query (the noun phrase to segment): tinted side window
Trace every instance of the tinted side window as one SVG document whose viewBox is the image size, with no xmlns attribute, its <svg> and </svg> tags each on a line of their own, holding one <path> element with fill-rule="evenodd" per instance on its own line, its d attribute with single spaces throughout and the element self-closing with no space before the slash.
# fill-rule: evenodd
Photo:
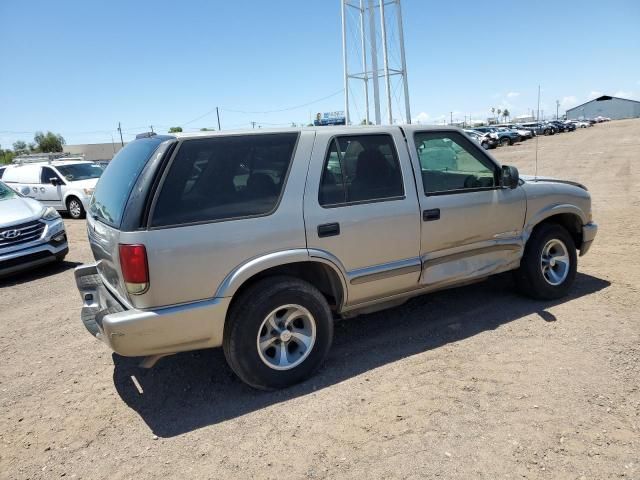
<svg viewBox="0 0 640 480">
<path fill-rule="evenodd" d="M 184 141 L 170 167 L 158 197 L 151 221 L 152 226 L 165 226 L 255 216 L 268 214 L 275 209 L 283 189 L 298 137 L 297 133 L 250 135 L 196 139 Z"/>
<path fill-rule="evenodd" d="M 52 168 L 46 167 L 42 167 L 41 174 L 40 183 L 43 184 L 50 184 L 50 179 L 56 178 L 59 182 L 61 180 L 60 179 L 56 172 L 51 169 Z"/>
<path fill-rule="evenodd" d="M 1 179 L 4 173 L 5 168 L 0 168 L 0 179 Z"/>
<path fill-rule="evenodd" d="M 460 191 L 482 188 L 494 188 L 497 184 L 497 171 L 495 165 L 478 150 L 468 139 L 454 132 L 418 132 L 414 136 L 420 162 L 424 191 L 426 195 L 439 192 Z"/>
<path fill-rule="evenodd" d="M 388 199 L 403 197 L 404 193 L 401 170 L 396 150 L 391 135 L 359 135 L 357 136 L 341 136 L 332 140 L 325 162 L 319 192 L 319 205 L 327 206 Z"/>
</svg>

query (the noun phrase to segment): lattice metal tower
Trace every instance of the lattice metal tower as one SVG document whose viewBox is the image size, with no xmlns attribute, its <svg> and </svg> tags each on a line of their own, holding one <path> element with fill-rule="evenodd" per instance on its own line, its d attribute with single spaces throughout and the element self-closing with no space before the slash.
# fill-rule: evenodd
<svg viewBox="0 0 640 480">
<path fill-rule="evenodd" d="M 382 124 L 381 112 L 385 116 L 385 122 L 389 124 L 400 122 L 411 123 L 401 4 L 401 0 L 341 0 L 342 14 L 342 35 L 345 97 L 345 114 L 347 126 L 353 119 L 353 110 L 368 123 Z M 379 79 L 384 79 L 384 103 L 381 111 Z M 404 118 L 394 118 L 394 99 L 396 115 L 402 116 L 401 97 L 404 101 Z M 355 81 L 362 89 L 362 98 L 356 93 L 360 89 L 350 88 Z M 373 102 L 374 119 L 370 115 L 371 103 Z M 371 102 L 370 89 L 373 91 L 373 101 Z M 359 105 L 364 107 L 364 112 L 360 111 Z"/>
</svg>

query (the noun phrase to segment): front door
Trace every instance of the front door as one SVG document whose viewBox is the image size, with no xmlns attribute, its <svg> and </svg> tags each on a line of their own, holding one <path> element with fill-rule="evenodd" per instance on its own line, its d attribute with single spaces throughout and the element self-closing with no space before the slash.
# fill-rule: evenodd
<svg viewBox="0 0 640 480">
<path fill-rule="evenodd" d="M 62 196 L 61 187 L 62 181 L 59 176 L 52 168 L 44 166 L 41 170 L 40 184 L 36 198 L 47 206 L 58 207 L 62 207 Z M 51 179 L 56 179 L 58 183 L 55 186 L 51 184 Z"/>
<path fill-rule="evenodd" d="M 418 160 L 415 164 L 422 218 L 421 253 L 423 269 L 420 281 L 422 285 L 433 286 L 444 285 L 482 277 L 517 267 L 523 252 L 522 232 L 526 210 L 526 200 L 522 186 L 514 189 L 504 188 L 500 185 L 500 166 L 478 145 L 457 130 L 441 130 L 421 131 L 415 128 L 408 131 L 408 144 Z"/>
<path fill-rule="evenodd" d="M 420 221 L 419 206 L 406 145 L 399 129 L 391 128 L 386 132 L 372 134 L 369 129 L 350 129 L 348 135 L 335 135 L 318 131 L 316 137 L 305 190 L 304 213 L 307 243 L 312 255 L 314 251 L 325 252 L 339 263 L 345 273 L 348 285 L 347 302 L 349 306 L 360 304 L 379 297 L 417 288 L 421 264 L 419 256 L 420 246 Z"/>
</svg>

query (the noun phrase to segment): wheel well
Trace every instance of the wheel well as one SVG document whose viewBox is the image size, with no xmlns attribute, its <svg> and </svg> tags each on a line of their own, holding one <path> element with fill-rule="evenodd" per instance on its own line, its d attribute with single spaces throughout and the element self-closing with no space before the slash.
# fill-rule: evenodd
<svg viewBox="0 0 640 480">
<path fill-rule="evenodd" d="M 69 194 L 65 199 L 65 205 L 68 209 L 69 203 L 72 199 L 76 199 L 77 200 L 81 203 L 79 198 L 75 195 L 73 194 Z"/>
<path fill-rule="evenodd" d="M 251 277 L 243 283 L 233 296 L 234 299 L 238 298 L 241 293 L 258 281 L 271 276 L 278 276 L 285 275 L 301 279 L 309 283 L 318 289 L 326 299 L 332 311 L 336 311 L 342 303 L 344 296 L 343 288 L 337 273 L 329 266 L 319 262 L 298 262 L 281 265 L 267 269 L 256 274 Z"/>
<path fill-rule="evenodd" d="M 582 243 L 582 222 L 579 216 L 571 213 L 560 214 L 554 215 L 545 219 L 534 228 L 538 228 L 541 224 L 555 224 L 560 225 L 566 229 L 574 241 L 576 248 L 580 250 Z"/>
</svg>

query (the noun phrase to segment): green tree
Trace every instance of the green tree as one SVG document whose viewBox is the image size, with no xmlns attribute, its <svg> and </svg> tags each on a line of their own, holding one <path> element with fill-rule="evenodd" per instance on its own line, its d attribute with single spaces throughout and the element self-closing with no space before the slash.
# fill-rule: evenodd
<svg viewBox="0 0 640 480">
<path fill-rule="evenodd" d="M 213 128 L 204 127 L 199 129 L 201 130 L 199 131 L 215 131 L 215 129 Z M 176 127 L 181 129 L 178 131 L 182 131 L 183 130 L 179 127 Z M 172 132 L 170 131 L 170 133 L 174 133 Z"/>
<path fill-rule="evenodd" d="M 506 122 L 509 117 L 510 117 L 510 113 L 508 109 L 505 109 L 502 113 L 503 117 L 505 120 Z"/>
<path fill-rule="evenodd" d="M 14 152 L 9 149 L 5 150 L 3 150 L 0 145 L 0 164 L 9 164 L 15 155 Z"/>
<path fill-rule="evenodd" d="M 183 131 L 182 127 L 178 126 L 176 127 L 170 127 L 168 133 L 178 133 Z"/>
<path fill-rule="evenodd" d="M 13 143 L 13 150 L 15 154 L 16 155 L 20 155 L 28 153 L 28 149 L 27 144 L 23 141 L 17 141 Z"/>
<path fill-rule="evenodd" d="M 65 144 L 65 140 L 61 135 L 53 133 L 49 131 L 45 134 L 42 132 L 36 132 L 34 138 L 35 146 L 35 150 L 42 153 L 61 152 L 63 151 L 63 145 Z"/>
</svg>

